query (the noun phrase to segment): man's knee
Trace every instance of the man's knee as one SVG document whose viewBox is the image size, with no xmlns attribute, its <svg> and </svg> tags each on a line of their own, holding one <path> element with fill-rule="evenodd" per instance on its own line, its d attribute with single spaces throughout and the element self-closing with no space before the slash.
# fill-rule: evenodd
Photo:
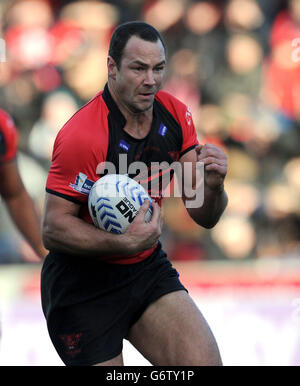
<svg viewBox="0 0 300 386">
<path fill-rule="evenodd" d="M 191 354 L 189 358 L 187 356 L 186 361 L 186 366 L 222 366 L 222 360 L 218 349 L 216 345 L 214 345 L 214 347 L 205 349 L 203 348 L 199 354 Z"/>
</svg>

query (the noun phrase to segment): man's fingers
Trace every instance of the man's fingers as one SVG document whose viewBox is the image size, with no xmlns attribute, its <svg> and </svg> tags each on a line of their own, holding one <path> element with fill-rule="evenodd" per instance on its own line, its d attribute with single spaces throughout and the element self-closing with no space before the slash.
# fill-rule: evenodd
<svg viewBox="0 0 300 386">
<path fill-rule="evenodd" d="M 201 151 L 203 147 L 202 143 L 201 145 L 200 143 L 195 149 L 198 155 L 200 155 Z"/>
<path fill-rule="evenodd" d="M 225 153 L 218 149 L 209 149 L 205 151 L 204 151 L 197 155 L 198 156 L 198 160 L 203 160 L 205 158 L 209 157 L 213 157 L 221 159 L 225 159 L 227 158 L 225 154 Z"/>
<path fill-rule="evenodd" d="M 144 222 L 145 216 L 150 206 L 150 201 L 147 199 L 145 199 L 139 210 L 139 211 L 136 217 L 139 217 L 143 219 Z M 158 204 L 153 201 L 151 204 L 152 208 L 152 215 L 151 222 L 154 221 L 158 221 L 158 220 L 160 217 L 160 208 Z"/>
<path fill-rule="evenodd" d="M 205 167 L 206 171 L 212 172 L 212 171 L 216 172 L 222 176 L 225 176 L 227 173 L 227 169 L 226 167 L 215 163 L 211 163 Z"/>
<path fill-rule="evenodd" d="M 147 199 L 145 199 L 138 212 L 136 216 L 136 217 L 140 217 L 144 219 L 145 216 L 148 210 L 150 205 L 150 201 Z"/>
<path fill-rule="evenodd" d="M 155 202 L 152 203 L 152 208 L 153 210 L 152 215 L 151 222 L 155 222 L 160 221 L 161 213 L 159 205 Z"/>
<path fill-rule="evenodd" d="M 215 163 L 221 166 L 225 166 L 227 165 L 227 161 L 225 159 L 221 159 L 214 157 L 210 156 L 210 157 L 203 158 L 201 161 L 205 164 L 203 165 L 208 165 L 214 163 Z"/>
<path fill-rule="evenodd" d="M 225 159 L 227 158 L 225 152 L 224 154 L 223 150 L 214 145 L 210 144 L 204 144 L 206 145 L 202 146 L 201 151 L 197 151 L 198 162 L 200 159 L 201 161 L 206 158 L 209 157 L 214 157 L 220 159 Z"/>
</svg>

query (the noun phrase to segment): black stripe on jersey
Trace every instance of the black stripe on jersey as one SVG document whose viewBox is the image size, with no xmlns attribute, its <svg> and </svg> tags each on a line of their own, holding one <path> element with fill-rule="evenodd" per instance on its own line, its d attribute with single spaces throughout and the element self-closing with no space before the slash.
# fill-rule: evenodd
<svg viewBox="0 0 300 386">
<path fill-rule="evenodd" d="M 5 156 L 7 150 L 7 146 L 6 142 L 5 137 L 2 131 L 0 129 L 0 157 L 4 157 L 4 154 Z"/>
<path fill-rule="evenodd" d="M 185 154 L 191 150 L 197 147 L 197 145 L 193 145 L 191 146 L 186 149 L 181 153 L 180 152 L 179 158 L 180 158 Z"/>
<path fill-rule="evenodd" d="M 65 199 L 79 205 L 83 205 L 83 203 L 70 196 L 63 194 L 48 188 L 46 188 L 46 192 L 57 196 Z"/>
</svg>

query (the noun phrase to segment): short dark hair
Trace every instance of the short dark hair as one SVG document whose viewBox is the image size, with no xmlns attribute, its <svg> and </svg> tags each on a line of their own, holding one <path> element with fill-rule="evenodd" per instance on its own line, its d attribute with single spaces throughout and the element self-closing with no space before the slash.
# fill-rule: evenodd
<svg viewBox="0 0 300 386">
<path fill-rule="evenodd" d="M 124 49 L 128 41 L 132 36 L 136 36 L 144 40 L 151 42 L 156 42 L 159 40 L 162 42 L 165 52 L 166 50 L 165 44 L 160 33 L 152 26 L 144 22 L 138 21 L 131 22 L 127 22 L 120 25 L 115 29 L 112 35 L 110 42 L 109 51 L 109 55 L 115 60 L 118 70 L 120 66 Z"/>
</svg>

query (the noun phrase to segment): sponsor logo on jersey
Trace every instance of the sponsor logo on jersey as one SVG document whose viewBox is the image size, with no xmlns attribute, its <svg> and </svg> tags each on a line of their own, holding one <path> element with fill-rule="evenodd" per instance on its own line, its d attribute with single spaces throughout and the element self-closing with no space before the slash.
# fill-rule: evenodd
<svg viewBox="0 0 300 386">
<path fill-rule="evenodd" d="M 159 128 L 158 132 L 161 136 L 165 136 L 165 135 L 167 131 L 167 128 L 162 122 Z"/>
<path fill-rule="evenodd" d="M 70 183 L 70 187 L 78 192 L 82 193 L 83 194 L 88 195 L 94 183 L 94 181 L 89 180 L 85 174 L 80 172 L 76 177 L 75 183 Z"/>
<path fill-rule="evenodd" d="M 126 151 L 128 152 L 130 147 L 130 146 L 125 140 L 121 140 L 119 144 L 119 148 L 120 147 Z"/>
</svg>

